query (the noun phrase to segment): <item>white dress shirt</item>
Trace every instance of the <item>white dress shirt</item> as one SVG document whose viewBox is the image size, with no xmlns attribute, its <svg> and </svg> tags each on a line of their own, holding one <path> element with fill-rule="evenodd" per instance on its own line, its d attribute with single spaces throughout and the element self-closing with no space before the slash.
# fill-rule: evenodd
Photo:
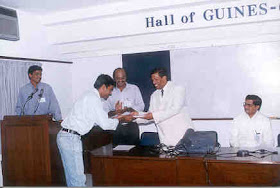
<svg viewBox="0 0 280 188">
<path fill-rule="evenodd" d="M 70 112 L 60 125 L 64 128 L 65 128 L 73 130 L 77 132 L 82 135 L 86 134 L 87 133 L 91 130 L 93 126 L 100 126 L 102 129 L 107 130 L 115 130 L 119 122 L 117 119 L 112 119 L 108 118 L 108 114 L 104 111 L 100 96 L 98 90 L 94 89 L 87 92 L 80 98 L 75 102 L 74 106 L 71 110 Z"/>
<path fill-rule="evenodd" d="M 161 90 L 156 90 L 151 96 L 149 111 L 153 113 L 153 118 L 157 127 L 160 140 L 161 143 L 168 145 L 175 146 L 184 135 L 187 129 L 193 128 L 191 120 L 187 112 L 185 102 L 186 93 L 184 88 L 180 86 L 176 85 L 169 80 L 163 89 L 164 91 L 163 97 Z"/>
<path fill-rule="evenodd" d="M 118 101 L 122 102 L 123 105 L 121 106 L 126 107 L 130 107 L 137 111 L 143 111 L 145 106 L 143 101 L 141 93 L 138 87 L 138 86 L 132 84 L 126 83 L 126 86 L 121 92 L 119 88 L 115 87 L 113 91 L 111 96 L 104 102 L 104 110 L 107 112 L 116 110 L 115 109 L 115 105 L 117 102 Z"/>
<path fill-rule="evenodd" d="M 233 125 L 231 132 L 230 145 L 233 147 L 265 147 L 263 148 L 270 147 L 274 147 L 274 143 L 271 124 L 269 119 L 258 111 L 257 111 L 255 115 L 251 118 L 250 119 L 249 115 L 244 112 L 238 116 L 239 117 L 234 118 Z"/>
</svg>

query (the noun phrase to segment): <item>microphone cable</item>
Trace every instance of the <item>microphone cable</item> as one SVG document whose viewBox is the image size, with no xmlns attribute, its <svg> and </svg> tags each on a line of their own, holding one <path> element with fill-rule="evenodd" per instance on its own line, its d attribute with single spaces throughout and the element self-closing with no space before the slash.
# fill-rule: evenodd
<svg viewBox="0 0 280 188">
<path fill-rule="evenodd" d="M 24 110 L 27 103 L 29 101 L 33 98 L 33 96 L 38 90 L 38 88 L 36 88 L 28 97 L 21 110 L 20 116 L 23 115 L 25 115 Z"/>
<path fill-rule="evenodd" d="M 41 93 L 37 96 L 39 96 L 35 109 L 33 113 L 35 116 L 36 111 L 37 112 L 40 102 L 41 99 L 44 91 L 44 89 L 41 89 L 40 92 Z"/>
</svg>

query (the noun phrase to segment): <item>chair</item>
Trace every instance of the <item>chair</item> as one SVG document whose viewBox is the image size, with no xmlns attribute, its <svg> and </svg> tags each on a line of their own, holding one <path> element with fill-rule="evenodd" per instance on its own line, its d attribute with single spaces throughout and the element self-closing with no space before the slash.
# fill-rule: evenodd
<svg viewBox="0 0 280 188">
<path fill-rule="evenodd" d="M 278 143 L 277 147 L 280 147 L 280 134 L 278 134 L 278 138 L 277 141 L 278 139 Z"/>
<path fill-rule="evenodd" d="M 145 146 L 152 146 L 160 144 L 158 133 L 154 132 L 146 132 L 142 133 L 140 141 L 140 144 L 138 145 Z"/>
</svg>

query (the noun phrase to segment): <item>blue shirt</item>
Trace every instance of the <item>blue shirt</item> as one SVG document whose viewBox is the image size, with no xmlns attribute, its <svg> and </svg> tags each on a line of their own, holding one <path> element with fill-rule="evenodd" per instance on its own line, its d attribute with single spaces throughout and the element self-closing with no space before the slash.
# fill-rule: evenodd
<svg viewBox="0 0 280 188">
<path fill-rule="evenodd" d="M 52 89 L 48 84 L 40 82 L 35 89 L 31 83 L 29 83 L 24 86 L 20 88 L 17 102 L 16 107 L 16 114 L 19 115 L 40 115 L 51 114 L 54 118 L 56 120 L 62 120 L 61 111 L 58 102 Z M 33 92 L 34 94 L 30 100 L 30 97 Z M 37 92 L 35 92 L 36 90 L 37 88 Z"/>
</svg>

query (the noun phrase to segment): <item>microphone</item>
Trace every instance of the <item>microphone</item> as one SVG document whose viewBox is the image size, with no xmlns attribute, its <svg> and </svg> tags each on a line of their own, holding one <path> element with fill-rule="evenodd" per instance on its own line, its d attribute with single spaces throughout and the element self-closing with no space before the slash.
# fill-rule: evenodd
<svg viewBox="0 0 280 188">
<path fill-rule="evenodd" d="M 44 91 L 43 87 L 40 91 L 39 96 L 38 94 L 39 98 L 40 99 L 41 99 L 44 92 Z"/>
<path fill-rule="evenodd" d="M 41 99 L 44 92 L 44 91 L 43 87 L 40 91 L 39 96 L 38 94 L 39 98 L 37 102 L 37 104 L 35 108 L 34 113 L 35 114 L 39 106 L 40 102 Z"/>
<path fill-rule="evenodd" d="M 21 113 L 21 115 L 25 115 L 24 114 L 25 105 L 26 105 L 28 101 L 32 99 L 34 94 L 38 91 L 38 88 L 35 88 L 35 89 L 28 97 L 22 108 Z"/>
<path fill-rule="evenodd" d="M 38 88 L 37 88 L 28 96 L 27 100 L 28 100 L 32 99 L 34 94 L 38 91 Z"/>
</svg>

